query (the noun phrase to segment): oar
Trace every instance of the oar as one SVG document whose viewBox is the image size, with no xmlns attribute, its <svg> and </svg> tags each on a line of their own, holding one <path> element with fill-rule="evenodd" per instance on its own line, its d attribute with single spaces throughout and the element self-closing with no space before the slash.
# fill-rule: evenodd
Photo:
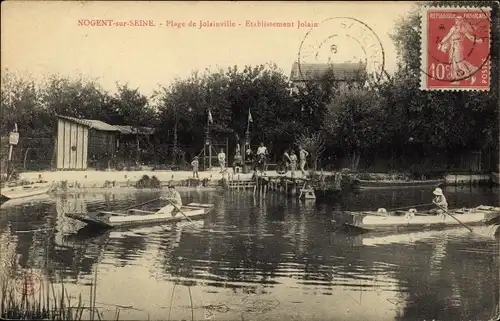
<svg viewBox="0 0 500 321">
<path fill-rule="evenodd" d="M 127 211 L 129 210 L 140 206 L 145 205 L 154 201 L 156 201 L 160 199 L 161 198 L 156 198 L 139 204 L 137 204 L 133 206 L 122 210 L 123 211 Z"/>
<path fill-rule="evenodd" d="M 463 223 L 454 216 L 451 214 L 446 210 L 441 207 L 438 207 L 441 209 L 447 214 L 457 221 L 458 222 L 465 227 L 471 232 L 473 232 L 471 228 Z"/>
<path fill-rule="evenodd" d="M 180 209 L 172 200 L 168 199 L 166 200 L 169 201 L 174 207 L 175 208 L 185 217 L 188 221 L 193 222 L 184 212 L 180 210 Z"/>
<path fill-rule="evenodd" d="M 426 203 L 424 204 L 420 204 L 408 206 L 400 207 L 388 210 L 387 210 L 388 212 L 398 210 L 410 208 L 413 208 L 426 206 L 433 205 L 433 203 Z"/>
</svg>

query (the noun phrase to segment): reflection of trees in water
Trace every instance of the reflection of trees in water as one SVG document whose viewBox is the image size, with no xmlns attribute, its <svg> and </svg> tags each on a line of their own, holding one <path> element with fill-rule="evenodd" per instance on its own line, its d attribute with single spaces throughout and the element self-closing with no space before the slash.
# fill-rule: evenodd
<svg viewBox="0 0 500 321">
<path fill-rule="evenodd" d="M 405 306 L 397 320 L 429 319 L 446 320 L 477 320 L 488 319 L 498 301 L 498 290 L 499 278 L 498 273 L 491 273 L 499 270 L 499 264 L 494 254 L 474 253 L 467 253 L 463 251 L 464 244 L 458 244 L 450 242 L 446 246 L 446 251 L 441 260 L 442 265 L 438 272 L 436 266 L 431 264 L 433 253 L 427 249 L 419 249 L 415 251 L 415 255 L 401 255 L 405 253 L 414 253 L 407 250 L 398 251 L 399 255 L 388 259 L 390 263 L 399 264 L 399 269 L 394 270 L 394 276 L 408 292 Z M 486 247 L 485 244 L 475 243 L 475 248 Z"/>
<path fill-rule="evenodd" d="M 132 235 L 124 235 L 119 238 L 113 239 L 108 243 L 107 248 L 112 255 L 112 257 L 116 259 L 115 265 L 122 267 L 133 262 L 136 259 L 146 250 L 147 246 L 146 238 L 144 236 Z"/>
</svg>

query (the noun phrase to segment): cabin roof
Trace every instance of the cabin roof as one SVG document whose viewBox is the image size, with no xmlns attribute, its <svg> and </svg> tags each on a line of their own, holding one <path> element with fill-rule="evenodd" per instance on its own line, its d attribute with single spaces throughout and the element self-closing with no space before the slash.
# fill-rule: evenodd
<svg viewBox="0 0 500 321">
<path fill-rule="evenodd" d="M 58 117 L 63 119 L 77 123 L 97 130 L 118 132 L 119 131 L 115 126 L 111 125 L 99 120 L 83 119 L 76 118 L 67 116 L 58 115 Z"/>
<path fill-rule="evenodd" d="M 121 134 L 135 134 L 146 135 L 150 135 L 154 134 L 155 130 L 154 128 L 146 127 L 136 127 L 128 125 L 116 125 L 113 127 L 115 127 L 119 130 Z"/>
<path fill-rule="evenodd" d="M 122 134 L 135 134 L 150 135 L 154 133 L 154 128 L 144 127 L 135 127 L 128 125 L 111 125 L 102 121 L 98 120 L 86 119 L 82 119 L 66 116 L 58 115 L 57 117 L 83 125 L 94 129 L 102 131 L 119 132 Z"/>
<path fill-rule="evenodd" d="M 366 66 L 363 62 L 355 63 L 301 63 L 299 68 L 299 62 L 294 62 L 291 70 L 290 81 L 297 82 L 316 79 L 325 74 L 328 70 L 332 70 L 335 78 L 340 81 L 353 81 L 360 80 L 361 76 L 366 73 Z"/>
</svg>

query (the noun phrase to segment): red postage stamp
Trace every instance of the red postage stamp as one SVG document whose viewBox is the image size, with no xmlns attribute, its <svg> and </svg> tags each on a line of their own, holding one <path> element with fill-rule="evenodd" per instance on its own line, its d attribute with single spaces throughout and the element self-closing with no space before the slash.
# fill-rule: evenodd
<svg viewBox="0 0 500 321">
<path fill-rule="evenodd" d="M 491 27 L 490 8 L 456 7 L 426 7 L 422 10 L 421 65 L 421 90 L 490 90 L 490 34 Z"/>
</svg>

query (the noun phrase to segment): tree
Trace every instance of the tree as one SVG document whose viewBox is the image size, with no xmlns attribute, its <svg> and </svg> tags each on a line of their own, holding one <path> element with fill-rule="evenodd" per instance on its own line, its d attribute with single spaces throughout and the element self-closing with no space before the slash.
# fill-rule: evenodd
<svg viewBox="0 0 500 321">
<path fill-rule="evenodd" d="M 65 77 L 58 75 L 51 75 L 48 79 L 41 87 L 41 94 L 42 106 L 51 116 L 60 115 L 79 118 L 96 119 L 106 122 L 110 122 L 110 115 L 114 114 L 109 103 L 110 98 L 108 93 L 101 88 L 95 80 L 89 80 L 82 77 L 72 78 Z"/>
<path fill-rule="evenodd" d="M 152 106 L 148 102 L 148 98 L 142 94 L 140 92 L 138 88 L 134 89 L 129 88 L 128 85 L 123 85 L 117 84 L 117 93 L 111 97 L 108 98 L 110 107 L 110 113 L 108 117 L 111 124 L 120 125 L 143 126 L 150 127 L 154 127 L 156 123 L 156 112 Z"/>
<path fill-rule="evenodd" d="M 19 131 L 22 136 L 41 136 L 46 137 L 51 135 L 53 129 L 47 124 L 48 116 L 41 108 L 40 92 L 32 79 L 24 79 L 6 69 L 2 73 L 1 96 L 1 117 L 0 121 L 1 127 L 1 134 L 6 135 L 14 128 L 14 124 L 17 123 Z"/>
<path fill-rule="evenodd" d="M 324 151 L 325 147 L 325 141 L 322 132 L 317 131 L 310 133 L 306 130 L 306 132 L 299 135 L 296 140 L 297 145 L 300 146 L 309 152 L 313 161 L 313 169 L 317 171 L 317 163 L 319 158 Z"/>
<path fill-rule="evenodd" d="M 257 66 L 245 66 L 241 71 L 235 66 L 225 71 L 220 69 L 213 71 L 207 70 L 202 74 L 195 72 L 187 79 L 178 79 L 170 86 L 160 88 L 156 93 L 157 107 L 160 112 L 160 129 L 167 140 L 187 145 L 197 145 L 200 150 L 203 145 L 206 127 L 210 124 L 210 135 L 215 141 L 236 136 L 243 137 L 247 128 L 248 112 L 251 111 L 253 121 L 251 125 L 251 139 L 276 143 L 278 150 L 283 144 L 279 142 L 284 138 L 285 143 L 293 143 L 293 136 L 298 126 L 297 115 L 293 111 L 294 106 L 290 93 L 290 89 L 287 79 L 275 65 L 261 65 Z M 213 119 L 213 123 L 207 124 L 209 109 Z"/>
<path fill-rule="evenodd" d="M 362 154 L 372 154 L 386 138 L 386 130 L 384 127 L 386 113 L 381 107 L 379 98 L 375 91 L 365 88 L 352 88 L 350 89 L 340 89 L 328 107 L 328 112 L 326 113 L 323 128 L 330 136 L 337 148 L 343 150 L 348 156 L 351 169 L 357 170 Z"/>
</svg>

